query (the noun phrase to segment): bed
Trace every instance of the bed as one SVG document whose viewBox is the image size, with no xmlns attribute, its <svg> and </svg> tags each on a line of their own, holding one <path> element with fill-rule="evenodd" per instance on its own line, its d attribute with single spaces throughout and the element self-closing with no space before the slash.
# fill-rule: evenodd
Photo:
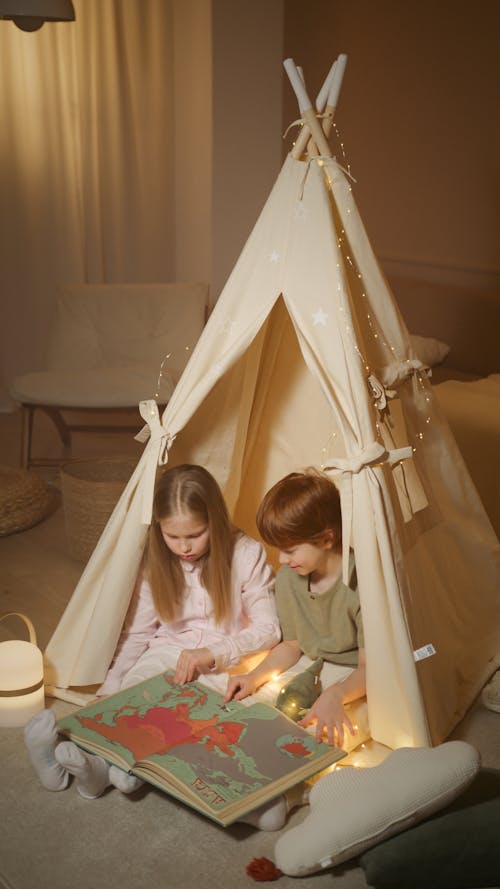
<svg viewBox="0 0 500 889">
<path fill-rule="evenodd" d="M 489 289 L 482 290 L 393 277 L 391 284 L 403 316 L 411 333 L 419 337 L 422 350 L 421 359 L 432 367 L 432 384 L 438 402 L 448 421 L 464 460 L 497 536 L 500 537 L 500 349 L 498 340 L 500 328 L 500 295 Z"/>
<path fill-rule="evenodd" d="M 484 378 L 470 381 L 453 379 L 437 384 L 434 389 L 440 405 L 447 418 L 457 443 L 492 524 L 498 537 L 500 536 L 500 374 L 491 374 Z"/>
</svg>

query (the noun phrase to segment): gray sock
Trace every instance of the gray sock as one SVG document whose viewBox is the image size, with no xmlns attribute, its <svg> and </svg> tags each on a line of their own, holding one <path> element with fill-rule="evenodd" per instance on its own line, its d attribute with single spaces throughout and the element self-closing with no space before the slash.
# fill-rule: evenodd
<svg viewBox="0 0 500 889">
<path fill-rule="evenodd" d="M 101 757 L 87 753 L 79 748 L 72 741 L 64 741 L 57 746 L 55 752 L 56 761 L 74 776 L 78 793 L 83 797 L 89 799 L 94 799 L 100 796 L 109 785 L 109 766 Z"/>
<path fill-rule="evenodd" d="M 277 798 L 239 819 L 240 822 L 249 824 L 261 830 L 268 831 L 273 831 L 280 830 L 285 824 L 288 813 L 288 807 L 285 795 L 282 795 Z"/>
<path fill-rule="evenodd" d="M 65 790 L 69 782 L 69 773 L 63 766 L 58 763 L 55 757 L 55 750 L 60 741 L 57 731 L 55 713 L 49 709 L 45 709 L 33 717 L 24 728 L 24 740 L 32 764 L 41 782 L 46 789 L 53 791 Z"/>
<path fill-rule="evenodd" d="M 125 794 L 129 794 L 133 792 L 143 785 L 144 783 L 141 779 L 124 771 L 116 766 L 112 765 L 109 768 L 109 780 L 112 785 Z"/>
</svg>

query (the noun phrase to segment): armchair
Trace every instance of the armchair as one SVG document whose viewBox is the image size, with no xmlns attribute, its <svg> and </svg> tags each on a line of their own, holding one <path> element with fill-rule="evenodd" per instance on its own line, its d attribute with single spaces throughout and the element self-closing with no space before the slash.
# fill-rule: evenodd
<svg viewBox="0 0 500 889">
<path fill-rule="evenodd" d="M 201 333 L 208 315 L 208 286 L 203 283 L 165 283 L 161 284 L 85 284 L 66 287 L 60 294 L 50 333 L 46 368 L 15 377 L 11 387 L 11 396 L 22 406 L 21 463 L 23 467 L 57 464 L 61 460 L 53 457 L 34 458 L 32 454 L 35 411 L 44 411 L 54 423 L 64 446 L 70 448 L 72 432 L 119 432 L 137 430 L 142 424 L 138 416 L 137 426 L 110 423 L 110 415 L 136 408 L 140 400 L 157 396 L 160 405 L 167 402 Z"/>
</svg>

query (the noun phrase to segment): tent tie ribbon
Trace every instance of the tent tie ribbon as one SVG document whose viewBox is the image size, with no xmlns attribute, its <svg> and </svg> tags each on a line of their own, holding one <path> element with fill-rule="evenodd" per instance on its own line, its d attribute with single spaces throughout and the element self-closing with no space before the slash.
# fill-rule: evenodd
<svg viewBox="0 0 500 889">
<path fill-rule="evenodd" d="M 290 130 L 295 126 L 302 128 L 307 125 L 302 117 L 301 117 L 293 121 L 289 124 L 282 136 L 285 140 Z M 327 112 L 323 113 L 316 111 L 315 115 L 318 120 L 329 118 L 332 118 L 332 114 Z"/>
<path fill-rule="evenodd" d="M 387 407 L 387 401 L 397 396 L 396 390 L 387 388 L 383 385 L 377 377 L 373 373 L 368 376 L 368 382 L 375 405 L 381 414 L 384 412 Z"/>
<path fill-rule="evenodd" d="M 146 424 L 140 432 L 134 437 L 137 441 L 148 442 L 146 453 L 146 462 L 143 486 L 142 509 L 142 524 L 150 525 L 151 520 L 157 467 L 166 465 L 168 461 L 168 452 L 176 437 L 165 428 L 161 422 L 157 402 L 153 399 L 139 402 L 139 411 Z"/>
<path fill-rule="evenodd" d="M 353 475 L 358 473 L 363 469 L 371 470 L 373 466 L 387 461 L 391 466 L 398 463 L 402 460 L 412 457 L 413 452 L 411 446 L 388 450 L 379 442 L 374 441 L 370 446 L 349 457 L 332 457 L 322 466 L 323 470 L 333 476 L 338 487 L 341 501 L 342 519 L 342 573 L 343 581 L 347 586 L 349 582 L 349 556 L 352 538 L 353 497 Z"/>
<path fill-rule="evenodd" d="M 429 367 L 420 361 L 420 359 L 414 358 L 392 363 L 391 364 L 379 369 L 379 376 L 382 383 L 385 387 L 390 387 L 395 385 L 404 381 L 413 374 L 419 372 L 427 376 L 431 376 L 431 371 Z"/>
</svg>

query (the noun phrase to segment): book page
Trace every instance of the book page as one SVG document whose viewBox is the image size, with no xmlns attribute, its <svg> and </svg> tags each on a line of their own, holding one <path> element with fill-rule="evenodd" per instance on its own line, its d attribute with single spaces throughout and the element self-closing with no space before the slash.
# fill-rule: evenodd
<svg viewBox="0 0 500 889">
<path fill-rule="evenodd" d="M 312 736 L 275 708 L 263 703 L 246 706 L 239 702 L 224 703 L 221 695 L 197 682 L 175 686 L 171 670 L 85 708 L 59 721 L 60 729 L 88 749 L 99 749 L 103 756 L 114 761 L 120 758 L 134 771 L 168 790 L 171 782 L 181 796 L 215 814 L 235 805 L 239 811 L 247 798 L 246 811 L 259 804 L 254 798 L 266 800 L 325 767 L 345 755 L 341 750 L 316 743 Z"/>
</svg>

